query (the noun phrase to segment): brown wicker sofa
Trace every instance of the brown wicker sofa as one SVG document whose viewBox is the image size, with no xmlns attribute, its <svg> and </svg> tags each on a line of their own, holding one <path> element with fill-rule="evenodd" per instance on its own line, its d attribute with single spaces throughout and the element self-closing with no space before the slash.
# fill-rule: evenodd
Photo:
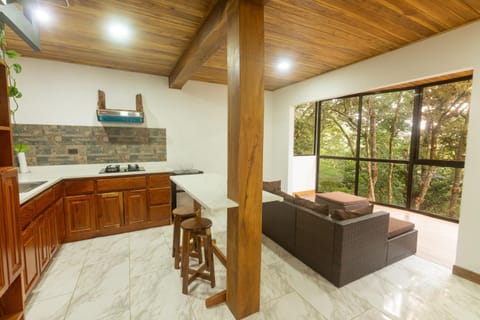
<svg viewBox="0 0 480 320">
<path fill-rule="evenodd" d="M 328 207 L 325 215 L 294 202 L 292 198 L 286 197 L 284 202 L 271 202 L 263 204 L 262 223 L 262 229 L 263 233 L 320 274 L 336 286 L 340 287 L 371 273 L 385 266 L 415 253 L 417 240 L 417 231 L 410 225 L 400 223 L 401 231 L 397 230 L 395 235 L 389 235 L 390 218 L 388 212 L 377 212 L 346 220 L 340 221 L 332 219 L 328 214 Z"/>
</svg>

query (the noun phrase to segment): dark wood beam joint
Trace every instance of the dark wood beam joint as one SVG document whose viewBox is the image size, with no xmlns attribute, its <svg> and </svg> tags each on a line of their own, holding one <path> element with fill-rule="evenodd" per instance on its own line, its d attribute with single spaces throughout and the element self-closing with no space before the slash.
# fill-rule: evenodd
<svg viewBox="0 0 480 320">
<path fill-rule="evenodd" d="M 169 76 L 169 88 L 181 89 L 183 86 L 191 77 L 218 49 L 224 43 L 226 36 L 226 10 L 227 0 L 218 0 L 206 18 L 194 37 L 190 44 L 179 59 Z"/>
</svg>

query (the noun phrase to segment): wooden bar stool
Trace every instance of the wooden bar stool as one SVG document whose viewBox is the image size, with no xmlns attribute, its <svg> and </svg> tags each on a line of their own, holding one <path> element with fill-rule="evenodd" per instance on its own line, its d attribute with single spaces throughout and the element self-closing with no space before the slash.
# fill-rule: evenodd
<svg viewBox="0 0 480 320">
<path fill-rule="evenodd" d="M 181 223 L 181 227 L 183 230 L 181 273 L 182 277 L 182 291 L 184 294 L 188 294 L 188 286 L 192 281 L 198 277 L 210 281 L 211 287 L 215 288 L 215 278 L 212 243 L 211 232 L 212 221 L 210 219 L 198 217 L 194 217 L 186 220 Z M 197 269 L 191 269 L 189 265 L 189 259 L 192 248 L 191 243 L 192 238 L 194 243 L 202 242 L 196 239 L 202 239 L 204 245 L 204 255 L 205 263 L 201 264 Z M 200 246 L 200 255 L 202 250 Z"/>
<path fill-rule="evenodd" d="M 173 217 L 174 215 L 173 233 L 172 256 L 174 259 L 174 265 L 175 269 L 179 269 L 180 257 L 181 252 L 180 239 L 181 228 L 180 227 L 181 223 L 185 220 L 197 216 L 193 208 L 183 207 L 177 207 L 172 211 Z M 198 256 L 199 259 L 201 259 L 201 255 L 194 251 L 192 254 L 195 256 Z M 201 260 L 198 262 L 201 263 Z"/>
</svg>

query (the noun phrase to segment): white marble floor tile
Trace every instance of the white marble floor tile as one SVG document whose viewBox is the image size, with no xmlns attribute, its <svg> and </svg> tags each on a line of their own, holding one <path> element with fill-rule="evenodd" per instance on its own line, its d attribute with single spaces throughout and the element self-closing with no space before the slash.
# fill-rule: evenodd
<svg viewBox="0 0 480 320">
<path fill-rule="evenodd" d="M 262 235 L 262 263 L 266 265 L 282 262 L 284 258 L 290 256 L 288 252 L 279 245 L 266 236 Z"/>
<path fill-rule="evenodd" d="M 359 297 L 347 288 L 338 289 L 298 260 L 294 258 L 287 258 L 284 263 L 273 265 L 277 270 L 278 274 L 282 275 L 283 279 L 288 282 L 290 286 L 294 288 L 297 293 L 326 318 L 331 319 L 349 319 L 366 311 L 372 307 L 366 300 Z"/>
<path fill-rule="evenodd" d="M 63 263 L 54 259 L 44 275 L 42 277 L 40 281 L 34 289 L 34 294 L 32 297 L 36 301 L 40 301 L 67 294 L 72 295 L 79 278 L 83 264 L 77 264 Z"/>
<path fill-rule="evenodd" d="M 392 295 L 396 293 L 400 293 L 401 289 L 395 286 L 389 282 L 380 277 L 375 273 L 364 277 L 349 284 L 344 287 L 363 299 L 365 300 L 373 306 L 382 311 L 386 303 L 390 303 Z"/>
<path fill-rule="evenodd" d="M 150 273 L 135 277 L 132 277 L 132 284 L 130 292 L 131 316 L 131 320 L 170 319 L 192 319 L 192 315 L 191 306 L 188 301 L 189 296 L 181 294 L 181 281 L 178 272 L 173 271 L 167 274 Z"/>
<path fill-rule="evenodd" d="M 126 234 L 122 234 L 104 237 L 99 237 L 92 240 L 91 246 L 85 261 L 85 265 L 97 264 L 97 263 L 110 260 L 114 256 L 123 256 L 128 258 L 130 252 L 129 243 L 129 233 L 124 233 Z"/>
<path fill-rule="evenodd" d="M 129 311 L 129 289 L 122 292 L 110 293 L 112 292 L 103 292 L 100 290 L 95 289 L 90 291 L 85 291 L 78 294 L 75 293 L 70 305 L 67 315 L 65 319 L 70 320 L 100 319 L 114 316 Z"/>
<path fill-rule="evenodd" d="M 122 314 L 129 310 L 129 293 L 130 289 L 129 272 L 129 262 L 128 257 L 118 256 L 113 255 L 108 261 L 99 262 L 98 264 L 85 265 L 80 276 L 77 286 L 73 295 L 66 319 L 99 319 L 117 314 Z"/>
<path fill-rule="evenodd" d="M 128 257 L 118 256 L 113 256 L 107 261 L 103 261 L 96 264 L 86 265 L 83 267 L 75 292 L 77 294 L 93 290 L 98 290 L 106 292 L 114 292 L 126 290 L 129 291 L 129 261 Z"/>
<path fill-rule="evenodd" d="M 25 316 L 25 320 L 63 320 L 65 317 L 69 303 L 71 298 L 71 294 L 66 294 L 50 299 L 41 301 L 37 301 L 33 303 L 29 303 L 26 309 Z"/>
<path fill-rule="evenodd" d="M 451 273 L 451 269 L 447 268 L 446 267 L 432 262 L 417 256 L 413 255 L 399 261 L 398 264 L 400 264 L 407 268 L 410 272 L 418 274 L 425 278 L 433 278 L 438 279 L 439 277 L 443 277 Z"/>
<path fill-rule="evenodd" d="M 65 244 L 57 254 L 27 302 L 26 320 L 48 319 L 117 320 L 142 319 L 192 319 L 196 320 L 234 319 L 225 303 L 210 309 L 205 308 L 205 298 L 226 288 L 226 271 L 219 261 L 215 260 L 217 286 L 212 289 L 207 281 L 199 279 L 189 285 L 189 295 L 182 295 L 179 271 L 174 269 L 171 255 L 172 225 L 119 235 Z M 261 312 L 248 316 L 248 320 L 282 319 L 401 320 L 480 319 L 480 286 L 452 275 L 451 270 L 414 256 L 400 261 L 343 287 L 337 288 L 267 237 L 262 237 Z M 226 220 L 226 213 L 213 234 L 218 246 L 226 252 L 226 232 L 222 228 Z"/>
<path fill-rule="evenodd" d="M 67 243 L 61 245 L 60 249 L 54 259 L 64 259 L 70 262 L 78 261 L 74 259 L 83 259 L 86 255 L 90 249 L 93 239 L 85 240 Z"/>
<path fill-rule="evenodd" d="M 263 318 L 267 320 L 300 319 L 308 320 L 327 319 L 296 292 L 294 292 L 268 302 L 261 307 L 261 313 L 263 314 Z"/>
<path fill-rule="evenodd" d="M 130 233 L 130 250 L 131 254 L 135 254 L 137 250 L 146 247 L 152 247 L 164 245 L 166 244 L 163 236 L 165 232 L 163 230 L 166 228 L 162 227 L 152 228 L 134 232 Z"/>
<path fill-rule="evenodd" d="M 480 285 L 452 274 L 448 279 L 448 280 L 446 284 L 446 288 L 451 292 L 456 294 L 457 293 L 468 295 L 469 295 L 476 298 L 480 300 Z"/>
<path fill-rule="evenodd" d="M 162 241 L 160 245 L 154 244 L 150 246 L 140 247 L 132 250 L 130 256 L 130 276 L 133 277 L 152 272 L 162 273 L 167 272 L 171 272 L 174 268 L 174 261 L 171 255 L 171 249 Z"/>
<path fill-rule="evenodd" d="M 403 290 L 405 290 L 413 286 L 418 286 L 421 282 L 425 280 L 424 275 L 420 273 L 418 273 L 402 264 L 397 262 L 389 266 L 383 268 L 375 273 L 384 280 L 394 285 Z"/>
<path fill-rule="evenodd" d="M 271 300 L 276 299 L 284 295 L 291 293 L 295 291 L 289 283 L 279 274 L 278 269 L 271 265 L 262 265 L 261 276 L 261 298 L 260 302 L 263 304 Z"/>
<path fill-rule="evenodd" d="M 188 302 L 191 307 L 192 312 L 191 319 L 216 319 L 229 320 L 233 320 L 236 318 L 232 314 L 229 309 L 225 303 L 209 308 L 206 308 L 204 299 L 200 299 L 193 297 L 189 297 Z"/>
<path fill-rule="evenodd" d="M 371 309 L 370 309 L 358 316 L 353 319 L 355 320 L 391 320 L 393 319 L 389 317 L 383 313 L 373 308 Z"/>
<path fill-rule="evenodd" d="M 434 303 L 428 305 L 424 303 L 419 299 L 411 295 L 404 291 L 401 291 L 390 294 L 384 303 L 383 309 L 380 310 L 391 318 L 400 320 L 409 319 L 434 320 L 453 319 L 447 314 L 438 309 Z"/>
<path fill-rule="evenodd" d="M 128 310 L 121 312 L 121 313 L 109 315 L 98 320 L 129 320 L 131 319 L 130 314 L 130 310 Z"/>
</svg>

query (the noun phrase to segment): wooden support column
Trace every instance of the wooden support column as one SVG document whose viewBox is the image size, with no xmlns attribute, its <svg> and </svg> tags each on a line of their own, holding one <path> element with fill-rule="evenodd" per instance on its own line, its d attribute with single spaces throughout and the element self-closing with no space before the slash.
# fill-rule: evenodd
<svg viewBox="0 0 480 320">
<path fill-rule="evenodd" d="M 227 7 L 227 54 L 228 76 L 228 197 L 240 205 L 236 208 L 228 209 L 227 236 L 227 286 L 226 303 L 237 320 L 259 311 L 260 297 L 262 184 L 264 103 L 264 7 L 262 1 L 244 0 L 229 0 Z"/>
</svg>

